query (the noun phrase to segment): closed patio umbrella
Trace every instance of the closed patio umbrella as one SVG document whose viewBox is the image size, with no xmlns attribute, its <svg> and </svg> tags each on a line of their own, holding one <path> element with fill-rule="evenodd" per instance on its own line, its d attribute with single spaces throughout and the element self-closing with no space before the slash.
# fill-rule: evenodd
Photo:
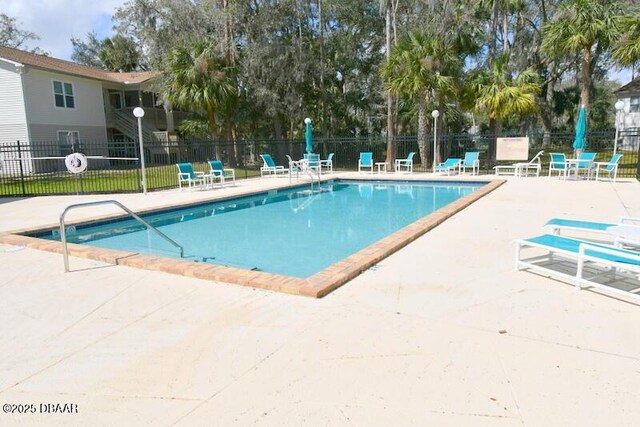
<svg viewBox="0 0 640 427">
<path fill-rule="evenodd" d="M 305 149 L 307 153 L 313 153 L 313 130 L 311 124 L 311 119 L 309 118 L 304 119 L 305 125 L 305 139 L 306 145 Z"/>
<path fill-rule="evenodd" d="M 587 111 L 584 105 L 580 109 L 579 116 L 576 125 L 576 129 L 575 138 L 573 143 L 573 147 L 575 151 L 576 159 L 579 155 L 586 147 L 586 141 L 587 119 Z"/>
</svg>

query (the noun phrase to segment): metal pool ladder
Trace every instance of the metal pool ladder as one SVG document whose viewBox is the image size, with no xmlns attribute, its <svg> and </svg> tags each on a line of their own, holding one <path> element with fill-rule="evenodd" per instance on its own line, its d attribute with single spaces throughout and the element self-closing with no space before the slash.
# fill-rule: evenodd
<svg viewBox="0 0 640 427">
<path fill-rule="evenodd" d="M 68 248 L 67 247 L 66 232 L 65 217 L 68 212 L 74 209 L 82 207 L 94 206 L 110 204 L 116 205 L 145 226 L 156 233 L 165 240 L 180 250 L 180 257 L 184 258 L 184 248 L 148 222 L 143 219 L 121 203 L 115 200 L 102 200 L 104 201 L 87 202 L 85 203 L 73 204 L 66 207 L 60 216 L 60 233 L 63 249 L 63 253 L 65 272 L 69 272 Z"/>
</svg>

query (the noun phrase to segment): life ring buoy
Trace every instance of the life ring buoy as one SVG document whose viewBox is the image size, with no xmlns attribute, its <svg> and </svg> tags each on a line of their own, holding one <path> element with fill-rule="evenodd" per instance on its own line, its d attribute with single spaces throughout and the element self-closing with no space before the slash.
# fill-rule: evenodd
<svg viewBox="0 0 640 427">
<path fill-rule="evenodd" d="M 69 172 L 76 174 L 85 171 L 87 167 L 87 158 L 83 154 L 79 153 L 71 153 L 65 157 L 65 165 Z"/>
</svg>

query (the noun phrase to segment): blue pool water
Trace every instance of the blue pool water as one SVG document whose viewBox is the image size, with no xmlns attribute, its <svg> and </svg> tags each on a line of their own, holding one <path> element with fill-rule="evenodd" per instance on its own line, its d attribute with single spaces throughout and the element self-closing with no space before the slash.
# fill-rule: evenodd
<svg viewBox="0 0 640 427">
<path fill-rule="evenodd" d="M 185 258 L 190 260 L 257 270 L 303 278 L 310 276 L 469 193 L 481 187 L 484 183 L 450 183 L 335 180 L 311 191 L 309 186 L 269 192 L 257 195 L 145 215 L 145 219 L 184 247 Z M 82 226 L 68 232 L 68 241 L 92 246 L 179 258 L 179 251 L 134 220 L 119 220 L 96 225 Z M 59 240 L 59 236 L 50 235 L 42 237 Z"/>
</svg>

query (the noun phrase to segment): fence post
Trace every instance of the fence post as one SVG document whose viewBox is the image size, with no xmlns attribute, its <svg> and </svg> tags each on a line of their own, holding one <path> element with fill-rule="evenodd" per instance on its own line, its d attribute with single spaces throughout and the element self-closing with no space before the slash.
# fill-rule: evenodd
<svg viewBox="0 0 640 427">
<path fill-rule="evenodd" d="M 23 166 L 22 162 L 21 147 L 20 142 L 21 141 L 17 140 L 17 144 L 18 156 L 20 175 L 22 192 L 23 196 L 26 196 L 25 180 Z"/>
</svg>

